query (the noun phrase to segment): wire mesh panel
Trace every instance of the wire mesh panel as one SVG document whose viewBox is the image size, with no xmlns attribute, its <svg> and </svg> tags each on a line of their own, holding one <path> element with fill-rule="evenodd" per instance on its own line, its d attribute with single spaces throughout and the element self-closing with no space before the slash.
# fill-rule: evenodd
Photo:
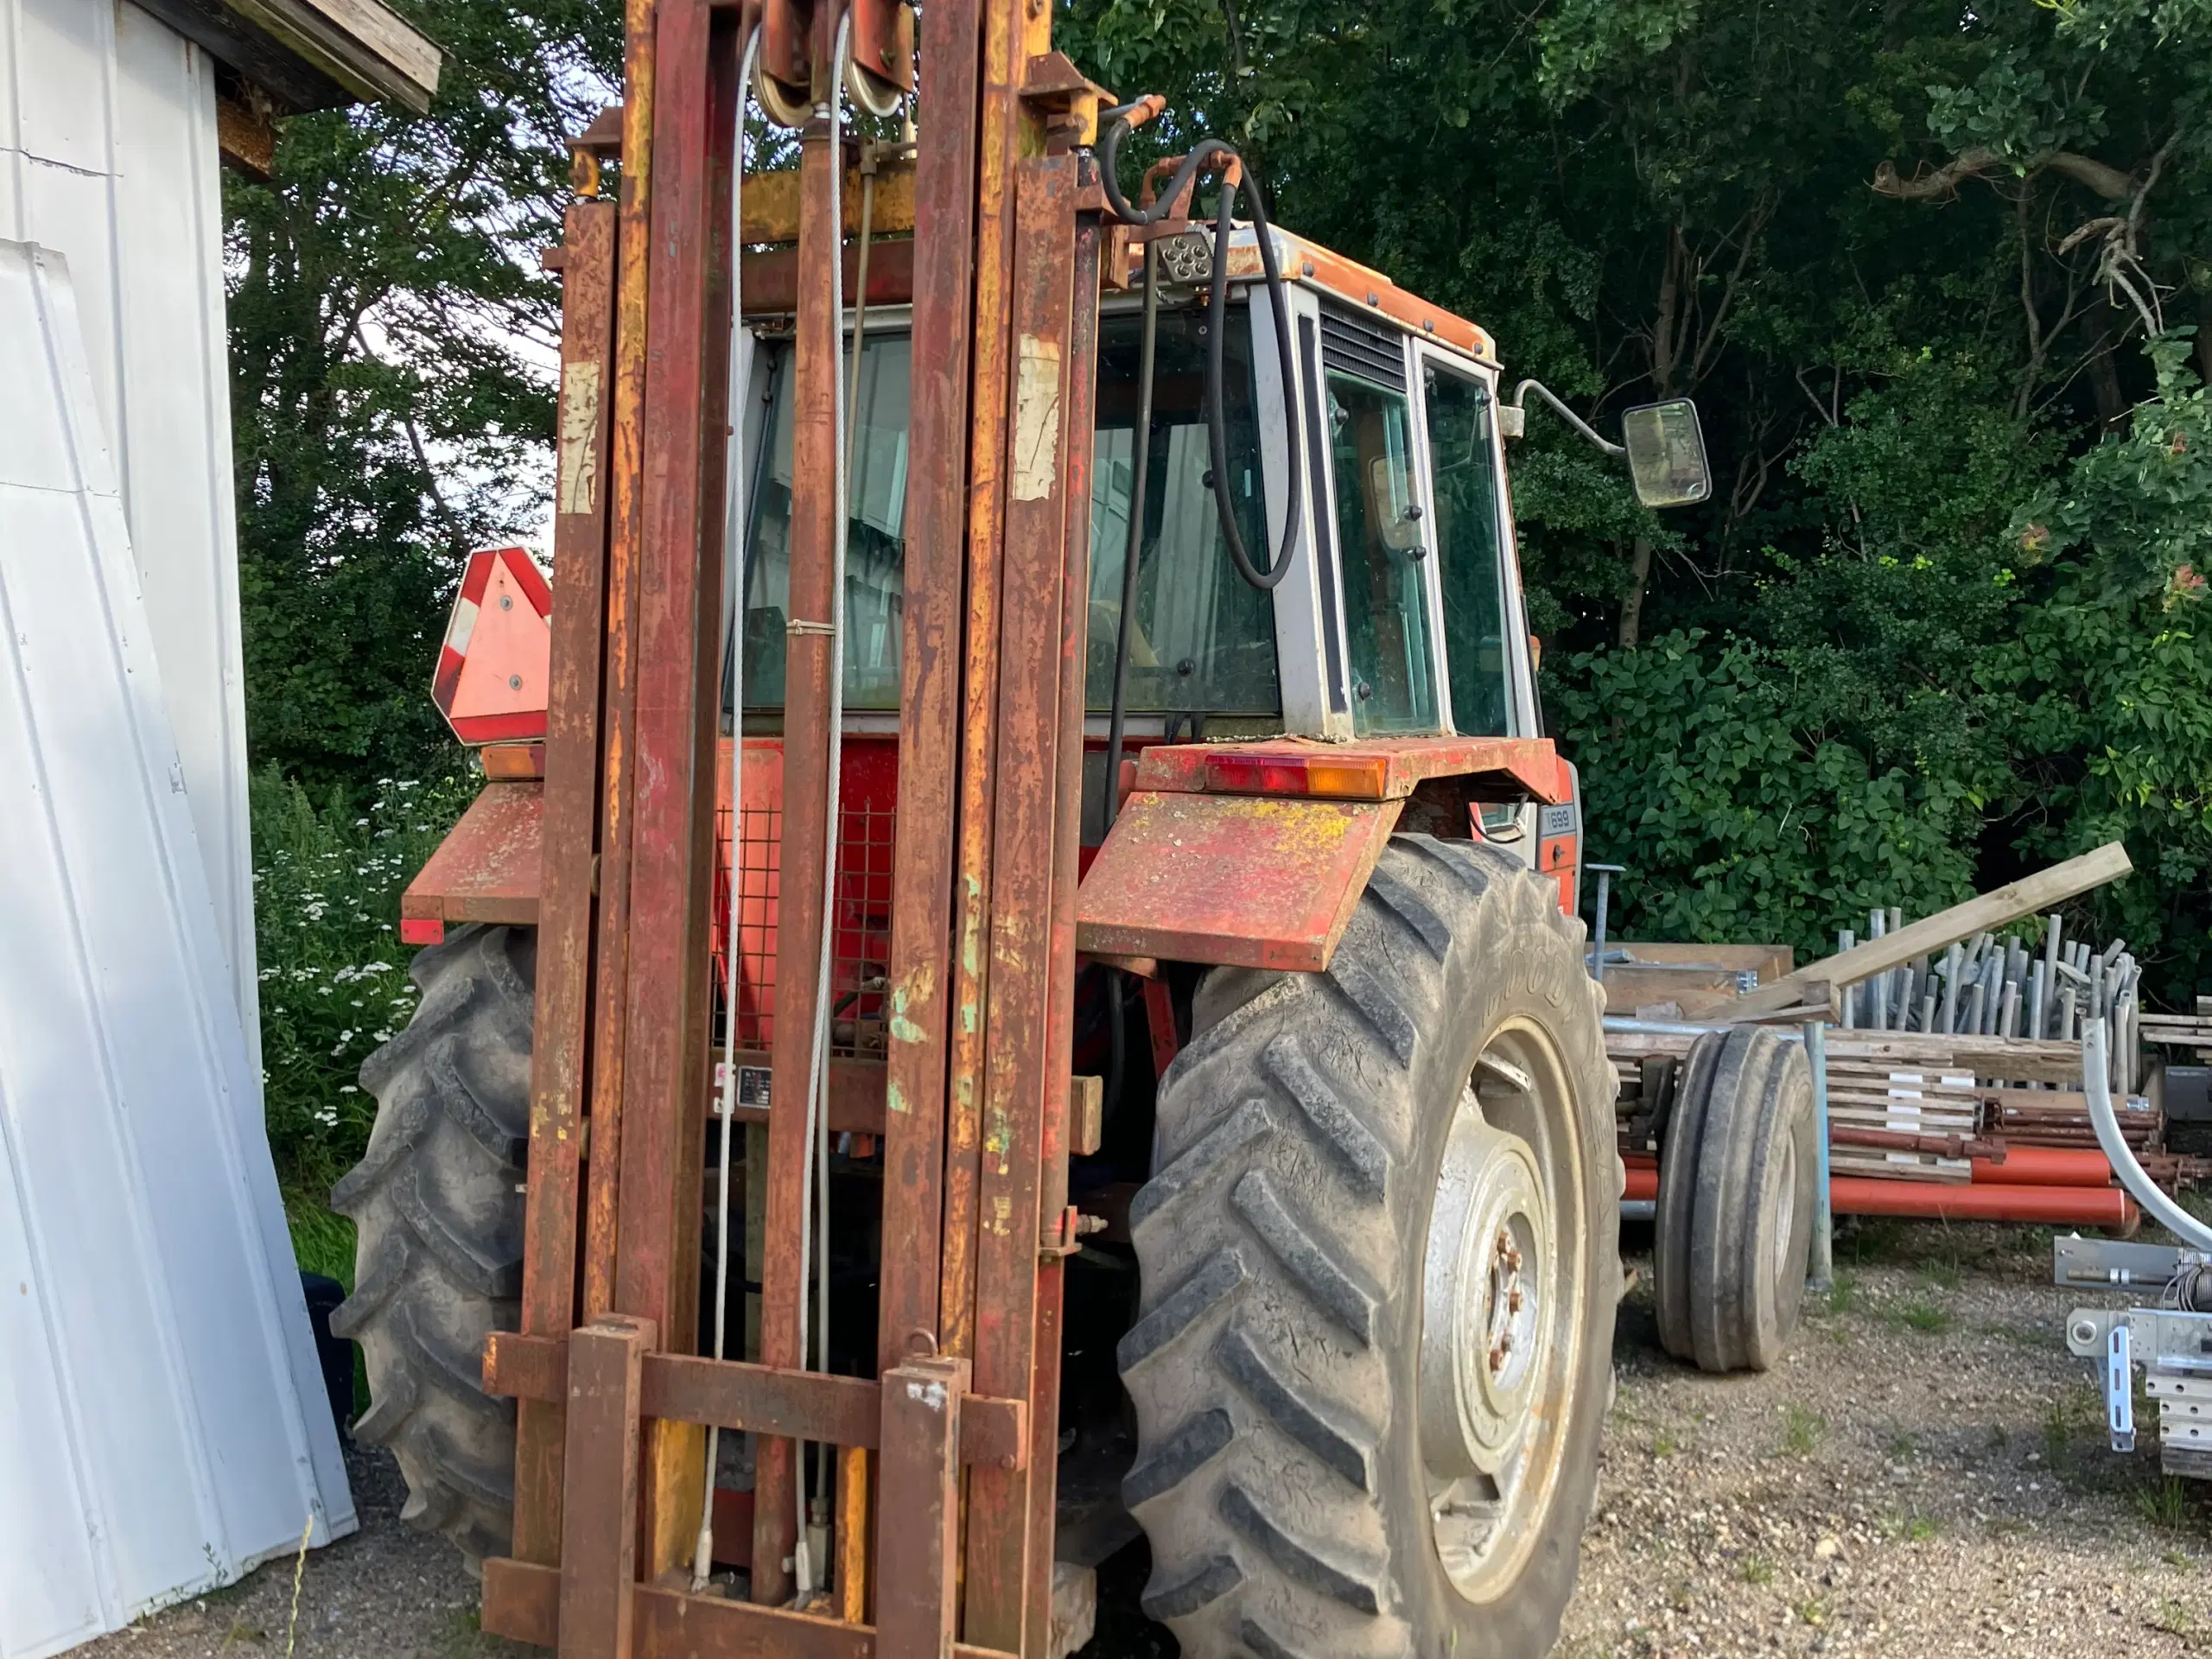
<svg viewBox="0 0 2212 1659">
<path fill-rule="evenodd" d="M 885 1055 L 884 988 L 889 947 L 895 830 L 896 740 L 851 737 L 844 753 L 833 929 L 831 1054 L 880 1058 Z M 743 813 L 734 838 L 727 804 L 717 812 L 714 938 L 718 996 L 728 987 L 730 874 L 734 864 L 740 875 L 736 1047 L 766 1051 L 773 1042 L 783 813 L 781 746 L 773 739 L 750 739 L 745 745 Z M 721 749 L 719 800 L 728 803 L 730 749 Z"/>
</svg>

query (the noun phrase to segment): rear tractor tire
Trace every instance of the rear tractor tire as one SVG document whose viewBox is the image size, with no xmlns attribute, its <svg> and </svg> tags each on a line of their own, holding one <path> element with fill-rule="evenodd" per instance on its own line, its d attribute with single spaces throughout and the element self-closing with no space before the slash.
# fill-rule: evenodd
<svg viewBox="0 0 2212 1659">
<path fill-rule="evenodd" d="M 379 1103 L 365 1159 L 333 1189 L 332 1206 L 357 1224 L 356 1291 L 332 1316 L 332 1330 L 362 1344 L 372 1402 L 353 1433 L 394 1452 L 410 1491 L 403 1517 L 457 1544 L 471 1567 L 510 1548 L 516 1425 L 512 1403 L 481 1393 L 480 1354 L 491 1331 L 515 1329 L 521 1278 L 536 936 L 533 929 L 464 925 L 417 954 L 410 971 L 423 997 L 410 1024 L 362 1064 L 360 1084 Z"/>
<path fill-rule="evenodd" d="M 1772 1028 L 1746 1026 L 1700 1035 L 1692 1046 L 1662 1146 L 1655 1235 L 1655 1292 L 1662 1344 L 1671 1355 L 1712 1373 L 1769 1369 L 1779 1360 L 1799 1321 L 1804 1294 L 1817 1168 L 1811 1075 L 1805 1048 Z"/>
<path fill-rule="evenodd" d="M 1608 1398 L 1619 1276 L 1613 1074 L 1601 1046 L 1599 995 L 1582 966 L 1582 928 L 1558 911 L 1555 886 L 1481 844 L 1406 836 L 1390 842 L 1325 974 L 1216 970 L 1198 989 L 1192 1039 L 1162 1082 L 1152 1178 L 1129 1212 L 1142 1283 L 1141 1311 L 1117 1356 L 1139 1417 L 1140 1446 L 1123 1496 L 1150 1538 L 1154 1566 L 1145 1610 L 1172 1627 L 1186 1659 L 1533 1659 L 1550 1649 L 1574 1582 Z"/>
</svg>

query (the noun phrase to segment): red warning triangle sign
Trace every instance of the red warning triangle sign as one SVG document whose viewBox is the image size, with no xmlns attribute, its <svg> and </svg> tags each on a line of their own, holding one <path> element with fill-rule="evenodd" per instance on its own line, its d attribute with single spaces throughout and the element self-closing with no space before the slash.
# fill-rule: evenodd
<svg viewBox="0 0 2212 1659">
<path fill-rule="evenodd" d="M 524 549 L 511 546 L 472 553 L 452 612 L 433 688 L 434 699 L 461 742 L 473 745 L 544 738 L 549 700 L 551 594 L 548 578 Z"/>
</svg>

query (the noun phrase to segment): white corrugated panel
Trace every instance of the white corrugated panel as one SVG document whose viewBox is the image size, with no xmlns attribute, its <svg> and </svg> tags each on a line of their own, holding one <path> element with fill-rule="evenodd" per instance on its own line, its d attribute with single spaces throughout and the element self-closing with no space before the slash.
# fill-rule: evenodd
<svg viewBox="0 0 2212 1659">
<path fill-rule="evenodd" d="M 109 0 L 0 0 L 0 238 L 37 243 L 67 256 L 77 285 L 97 400 L 121 476 L 123 497 L 224 950 L 257 1069 L 258 1033 L 222 259 L 220 183 L 212 60 L 137 6 Z"/>
<path fill-rule="evenodd" d="M 0 245 L 0 1659 L 49 1655 L 291 1547 L 312 1516 L 319 1538 L 352 1529 L 353 1519 L 264 1135 L 238 1104 L 259 1096 L 227 977 L 130 544 L 66 264 L 58 255 L 3 241 Z"/>
</svg>

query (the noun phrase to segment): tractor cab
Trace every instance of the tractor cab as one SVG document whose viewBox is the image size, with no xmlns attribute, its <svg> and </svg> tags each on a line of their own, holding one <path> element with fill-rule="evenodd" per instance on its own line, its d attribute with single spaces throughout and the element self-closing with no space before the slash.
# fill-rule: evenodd
<svg viewBox="0 0 2212 1659">
<path fill-rule="evenodd" d="M 1230 461 L 1229 494 L 1247 543 L 1293 567 L 1271 590 L 1242 579 L 1224 544 L 1211 477 L 1206 389 L 1210 237 L 1186 231 L 1171 250 L 1157 324 L 1145 501 L 1134 510 L 1141 327 L 1136 259 L 1101 308 L 1090 481 L 1086 821 L 1096 842 L 1114 685 L 1131 512 L 1142 517 L 1134 607 L 1126 624 L 1125 724 L 1131 749 L 1154 743 L 1281 737 L 1541 736 L 1541 723 L 1501 441 L 1499 362 L 1487 333 L 1319 245 L 1274 231 L 1288 292 L 1295 383 L 1285 385 L 1252 229 L 1233 241 L 1221 396 Z M 845 602 L 844 703 L 849 737 L 888 731 L 899 700 L 911 344 L 908 308 L 886 304 L 868 312 L 854 410 Z M 744 731 L 766 737 L 780 729 L 792 474 L 791 346 L 785 319 L 753 317 L 741 370 L 748 416 L 729 457 L 745 502 L 728 569 L 743 569 Z M 1491 837 L 1535 848 L 1534 806 L 1489 812 Z M 1295 539 L 1282 540 L 1292 494 L 1301 497 Z"/>
</svg>

